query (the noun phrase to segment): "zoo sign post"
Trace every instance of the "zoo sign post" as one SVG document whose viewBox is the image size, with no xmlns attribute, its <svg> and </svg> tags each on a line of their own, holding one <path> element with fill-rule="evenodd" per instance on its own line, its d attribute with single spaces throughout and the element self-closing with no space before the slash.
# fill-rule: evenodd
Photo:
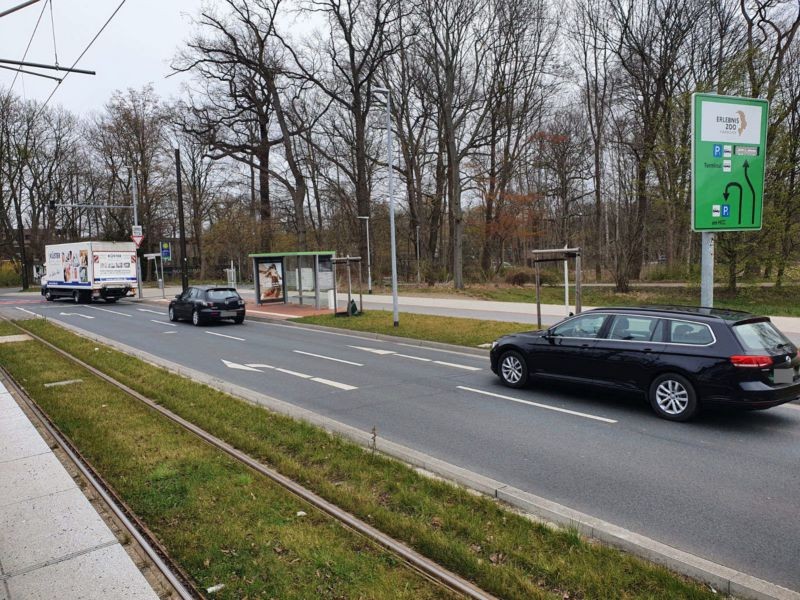
<svg viewBox="0 0 800 600">
<path fill-rule="evenodd" d="M 695 93 L 692 98 L 692 154 L 691 158 L 692 192 L 692 230 L 702 233 L 701 306 L 713 307 L 714 233 L 720 231 L 736 231 L 761 230 L 762 218 L 769 102 L 762 99 Z"/>
</svg>

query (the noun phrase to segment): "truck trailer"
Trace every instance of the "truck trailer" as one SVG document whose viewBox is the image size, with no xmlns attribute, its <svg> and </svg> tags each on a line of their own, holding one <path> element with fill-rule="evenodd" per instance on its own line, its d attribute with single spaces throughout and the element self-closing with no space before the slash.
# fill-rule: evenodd
<svg viewBox="0 0 800 600">
<path fill-rule="evenodd" d="M 136 267 L 137 253 L 136 245 L 132 242 L 85 241 L 45 246 L 46 263 L 45 274 L 41 282 L 41 293 L 49 301 L 62 297 L 69 297 L 76 303 L 83 303 L 101 299 L 107 302 L 112 303 L 132 293 L 137 283 L 137 271 Z"/>
</svg>

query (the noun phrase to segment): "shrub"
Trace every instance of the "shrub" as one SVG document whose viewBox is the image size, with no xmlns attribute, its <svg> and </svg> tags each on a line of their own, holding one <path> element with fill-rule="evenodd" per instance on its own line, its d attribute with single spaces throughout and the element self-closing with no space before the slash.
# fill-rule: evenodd
<svg viewBox="0 0 800 600">
<path fill-rule="evenodd" d="M 9 261 L 4 262 L 0 262 L 0 287 L 14 287 L 21 286 L 21 279 L 20 274 L 13 264 Z"/>
</svg>

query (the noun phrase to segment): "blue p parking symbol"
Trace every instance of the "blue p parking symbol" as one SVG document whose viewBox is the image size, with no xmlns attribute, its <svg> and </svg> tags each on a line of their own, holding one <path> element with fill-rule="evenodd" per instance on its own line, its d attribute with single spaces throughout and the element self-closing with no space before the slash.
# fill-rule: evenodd
<svg viewBox="0 0 800 600">
<path fill-rule="evenodd" d="M 713 147 L 713 154 L 714 158 L 722 158 L 723 154 L 723 145 L 719 144 L 714 144 Z"/>
<path fill-rule="evenodd" d="M 722 208 L 721 215 L 723 217 L 730 217 L 730 205 L 724 204 L 726 205 L 722 205 L 721 210 Z"/>
</svg>

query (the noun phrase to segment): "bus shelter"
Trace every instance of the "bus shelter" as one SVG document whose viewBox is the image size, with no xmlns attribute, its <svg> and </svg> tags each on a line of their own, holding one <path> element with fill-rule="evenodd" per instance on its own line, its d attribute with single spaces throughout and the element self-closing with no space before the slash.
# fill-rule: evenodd
<svg viewBox="0 0 800 600">
<path fill-rule="evenodd" d="M 335 251 L 316 251 L 312 252 L 293 252 L 257 253 L 249 255 L 253 262 L 253 272 L 256 303 L 260 305 L 272 303 L 297 303 L 301 305 L 313 305 L 315 309 L 336 307 L 330 306 L 329 293 L 335 288 L 333 260 L 335 256 Z"/>
<path fill-rule="evenodd" d="M 575 311 L 578 315 L 582 310 L 582 292 L 581 285 L 582 281 L 581 248 L 570 248 L 566 247 L 561 249 L 554 249 L 532 250 L 534 256 L 533 262 L 535 269 L 536 300 L 537 308 L 537 324 L 540 330 L 542 326 L 541 317 L 541 287 L 539 263 L 552 262 L 563 262 L 564 268 L 565 307 L 568 312 L 570 307 L 569 297 L 568 260 L 575 259 L 575 284 L 576 288 L 575 301 Z"/>
</svg>

